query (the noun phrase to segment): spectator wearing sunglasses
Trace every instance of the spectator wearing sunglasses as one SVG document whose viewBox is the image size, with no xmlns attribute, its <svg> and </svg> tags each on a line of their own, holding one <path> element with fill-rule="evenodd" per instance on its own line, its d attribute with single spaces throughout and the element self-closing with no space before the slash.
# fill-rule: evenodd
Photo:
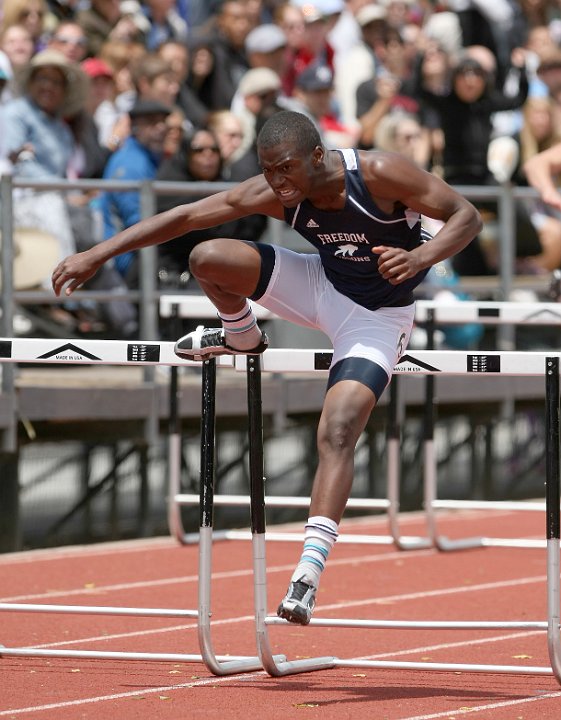
<svg viewBox="0 0 561 720">
<path fill-rule="evenodd" d="M 57 50 L 63 54 L 66 58 L 72 62 L 79 63 L 86 57 L 88 42 L 85 32 L 79 24 L 73 21 L 63 21 L 57 27 L 48 42 L 48 48 Z"/>
</svg>

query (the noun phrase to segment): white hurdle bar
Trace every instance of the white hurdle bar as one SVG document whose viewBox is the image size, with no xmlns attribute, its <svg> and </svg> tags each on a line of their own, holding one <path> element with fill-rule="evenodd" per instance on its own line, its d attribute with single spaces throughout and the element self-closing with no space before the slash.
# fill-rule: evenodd
<svg viewBox="0 0 561 720">
<path fill-rule="evenodd" d="M 454 629 L 537 629 L 546 631 L 551 667 L 528 667 L 493 665 L 368 661 L 327 657 L 287 660 L 284 655 L 273 654 L 268 634 L 268 625 L 289 624 L 279 618 L 267 616 L 265 544 L 266 540 L 264 491 L 261 392 L 261 370 L 272 372 L 312 372 L 325 364 L 327 351 L 269 349 L 261 356 L 235 356 L 208 361 L 202 366 L 222 366 L 246 373 L 248 385 L 248 408 L 250 451 L 250 484 L 256 635 L 259 661 L 248 657 L 221 658 L 215 657 L 209 635 L 210 561 L 212 534 L 210 519 L 201 523 L 199 601 L 198 620 L 201 657 L 211 672 L 221 674 L 251 670 L 261 666 L 274 677 L 335 667 L 363 667 L 420 670 L 501 673 L 507 674 L 554 675 L 561 683 L 561 643 L 559 635 L 560 571 L 559 369 L 561 353 L 527 352 L 503 352 L 475 353 L 460 351 L 422 351 L 406 353 L 393 371 L 400 374 L 469 376 L 490 373 L 510 376 L 546 376 L 546 431 L 547 599 L 548 621 L 514 622 L 478 622 L 464 621 L 445 623 L 437 621 L 411 622 L 358 621 L 352 619 L 312 620 L 311 625 L 370 628 L 390 627 L 411 629 L 428 627 Z M 139 365 L 163 364 L 177 366 L 190 364 L 173 355 L 173 343 L 159 343 L 116 341 L 57 341 L 41 339 L 7 339 L 0 339 L 0 362 Z M 0 649 L 0 655 L 37 655 L 54 654 L 58 656 L 98 658 L 188 661 L 199 661 L 199 656 L 126 653 L 94 653 L 83 651 L 52 651 L 29 648 Z M 211 436 L 200 444 L 209 459 L 213 452 L 213 441 Z M 211 511 L 212 488 L 200 483 L 208 503 L 207 514 Z M 57 612 L 83 612 L 80 606 L 62 606 Z M 207 394 L 212 402 L 215 394 L 211 379 Z M 0 603 L 0 610 L 17 610 L 13 603 L 4 608 Z M 113 612 L 113 608 L 100 608 L 98 612 Z M 173 610 L 152 610 L 169 615 Z M 20 606 L 22 612 L 29 611 L 29 606 Z M 131 609 L 140 615 L 144 610 Z M 44 611 L 38 604 L 36 612 Z"/>
</svg>

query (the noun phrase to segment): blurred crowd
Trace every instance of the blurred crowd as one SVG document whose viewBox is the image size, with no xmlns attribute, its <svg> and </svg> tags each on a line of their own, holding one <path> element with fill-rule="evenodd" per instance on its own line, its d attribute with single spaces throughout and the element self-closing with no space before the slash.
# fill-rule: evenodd
<svg viewBox="0 0 561 720">
<path fill-rule="evenodd" d="M 283 109 L 297 110 L 312 118 L 328 148 L 376 149 L 400 153 L 454 185 L 526 184 L 523 167 L 529 157 L 561 141 L 561 0 L 248 0 L 4 0 L 0 10 L 0 172 L 27 179 L 167 180 L 177 182 L 240 181 L 259 172 L 254 140 L 270 114 Z M 14 199 L 15 229 L 55 235 L 58 257 L 86 248 L 141 219 L 139 191 L 40 193 L 18 189 Z M 549 273 L 561 267 L 561 214 L 535 201 L 520 200 L 516 209 L 516 266 L 519 273 Z M 267 227 L 262 217 L 251 217 L 233 224 L 185 236 L 158 248 L 158 279 L 161 287 L 178 288 L 189 285 L 188 258 L 191 247 L 209 237 L 231 236 L 259 240 Z M 497 204 L 493 200 L 477 203 L 487 228 L 445 271 L 457 275 L 490 275 L 498 273 Z M 53 309 L 61 323 L 85 333 L 98 322 L 127 337 L 136 332 L 136 310 L 124 300 L 92 313 L 88 308 Z M 138 257 L 121 256 L 90 283 L 93 289 L 122 290 L 138 287 Z M 158 212 L 189 199 L 177 194 L 157 197 Z"/>
</svg>

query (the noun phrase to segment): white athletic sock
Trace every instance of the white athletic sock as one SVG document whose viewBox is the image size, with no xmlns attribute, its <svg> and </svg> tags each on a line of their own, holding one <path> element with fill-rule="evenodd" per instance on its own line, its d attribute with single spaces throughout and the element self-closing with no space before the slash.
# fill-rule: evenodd
<svg viewBox="0 0 561 720">
<path fill-rule="evenodd" d="M 338 536 L 338 524 L 329 518 L 321 516 L 314 516 L 309 518 L 305 528 L 304 548 L 298 564 L 291 578 L 292 582 L 302 580 L 318 589 L 321 575 L 324 569 L 328 555 Z"/>
<path fill-rule="evenodd" d="M 219 313 L 219 317 L 222 323 L 225 333 L 225 339 L 227 344 L 238 350 L 242 350 L 251 349 L 257 346 L 261 341 L 262 334 L 260 329 L 257 324 L 257 320 L 250 303 L 247 299 L 244 306 L 239 312 L 233 314 Z"/>
</svg>

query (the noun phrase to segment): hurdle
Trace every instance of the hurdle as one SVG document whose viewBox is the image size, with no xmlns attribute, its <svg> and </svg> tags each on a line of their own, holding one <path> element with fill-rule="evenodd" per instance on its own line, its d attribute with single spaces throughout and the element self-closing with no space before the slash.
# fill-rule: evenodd
<svg viewBox="0 0 561 720">
<path fill-rule="evenodd" d="M 262 426 L 260 395 L 261 369 L 275 371 L 288 367 L 282 359 L 282 353 L 267 351 L 260 357 L 236 356 L 236 369 L 247 369 L 250 448 L 251 516 L 253 543 L 255 617 L 258 652 L 267 673 L 275 677 L 340 667 L 417 670 L 424 671 L 535 675 L 554 675 L 561 684 L 561 661 L 559 571 L 560 534 L 559 391 L 559 372 L 560 354 L 503 352 L 484 355 L 454 351 L 445 352 L 423 351 L 406 354 L 395 369 L 399 373 L 468 375 L 474 373 L 499 372 L 505 375 L 532 375 L 545 376 L 546 407 L 545 411 L 547 467 L 546 480 L 547 552 L 547 621 L 388 621 L 345 619 L 312 619 L 308 627 L 330 627 L 363 629 L 419 629 L 423 628 L 457 630 L 531 629 L 546 632 L 551 667 L 483 664 L 381 661 L 324 657 L 278 661 L 273 654 L 268 632 L 268 626 L 280 625 L 295 627 L 283 619 L 267 616 L 266 566 Z M 287 359 L 290 367 L 311 370 L 310 353 L 300 355 L 301 362 L 295 362 L 294 355 Z"/>
<path fill-rule="evenodd" d="M 0 657 L 76 658 L 102 660 L 150 661 L 180 663 L 202 663 L 215 675 L 228 675 L 254 671 L 263 668 L 258 656 L 216 655 L 212 643 L 210 622 L 211 612 L 210 582 L 212 557 L 212 494 L 205 482 L 201 482 L 200 508 L 201 518 L 199 559 L 198 609 L 147 608 L 17 603 L 0 603 L 0 612 L 37 613 L 79 615 L 93 615 L 196 619 L 200 654 L 177 653 L 98 651 L 24 647 L 6 647 L 0 644 Z M 200 367 L 200 363 L 193 363 L 175 356 L 172 343 L 72 340 L 26 339 L 2 338 L 0 342 L 0 362 L 26 362 L 32 363 L 138 365 L 188 365 Z M 208 450 L 214 445 L 214 435 L 209 435 L 201 445 L 201 467 L 209 466 Z M 214 390 L 203 385 L 202 392 L 203 405 L 209 397 L 213 403 Z M 232 358 L 220 358 L 220 365 L 233 367 Z M 278 662 L 284 662 L 285 656 L 278 656 Z"/>
<path fill-rule="evenodd" d="M 548 617 L 546 621 L 504 622 L 385 621 L 342 619 L 329 620 L 313 619 L 309 625 L 372 629 L 410 629 L 421 628 L 474 630 L 521 629 L 543 630 L 547 635 L 551 667 L 531 667 L 445 663 L 415 663 L 361 660 L 329 657 L 288 660 L 283 654 L 273 654 L 268 632 L 270 625 L 289 625 L 284 620 L 267 616 L 266 569 L 265 551 L 266 531 L 263 467 L 263 430 L 261 400 L 261 370 L 272 372 L 317 372 L 318 357 L 325 361 L 325 351 L 295 350 L 268 350 L 261 356 L 238 356 L 217 358 L 216 365 L 246 372 L 248 385 L 248 409 L 250 448 L 250 501 L 254 579 L 255 629 L 259 660 L 239 656 L 216 659 L 208 664 L 207 652 L 213 653 L 210 642 L 204 647 L 204 630 L 200 631 L 199 638 L 204 648 L 201 656 L 154 654 L 72 652 L 29 648 L 0 649 L 0 655 L 40 655 L 55 653 L 59 656 L 98 658 L 187 661 L 204 661 L 212 673 L 223 674 L 264 668 L 273 677 L 338 667 L 350 667 L 431 671 L 547 675 L 553 674 L 561 683 L 561 645 L 559 635 L 559 558 L 560 536 L 559 445 L 559 371 L 560 353 L 508 352 L 482 354 L 459 351 L 423 351 L 406 353 L 395 368 L 395 373 L 419 375 L 464 375 L 498 373 L 509 376 L 524 375 L 545 376 L 546 412 L 546 435 L 547 597 Z M 58 341 L 39 339 L 0 339 L 0 362 L 50 362 L 81 364 L 109 363 L 119 365 L 138 364 L 192 365 L 174 355 L 172 343 L 150 343 L 118 341 Z M 199 603 L 206 612 L 205 602 L 210 600 L 210 588 L 199 589 Z M 84 612 L 81 606 L 55 606 L 57 612 Z M 199 554 L 201 566 L 208 561 L 211 552 L 208 547 Z M 42 606 L 24 605 L 19 610 L 42 612 Z M 212 534 L 209 526 L 201 534 L 203 547 Z M 212 503 L 211 492 L 205 491 L 208 504 L 205 513 L 209 513 Z M 16 604 L 0 605 L 0 610 L 18 610 Z M 201 577 L 210 576 L 209 568 L 201 567 Z M 129 614 L 129 608 L 122 608 L 115 613 Z M 173 613 L 177 611 L 154 610 L 153 613 Z M 214 396 L 212 381 L 209 386 L 209 395 Z M 93 612 L 104 613 L 107 609 L 101 608 Z"/>
<path fill-rule="evenodd" d="M 546 540 L 520 539 L 478 536 L 453 540 L 439 533 L 436 510 L 441 509 L 490 510 L 545 511 L 545 502 L 523 501 L 518 502 L 495 500 L 446 500 L 438 498 L 437 460 L 434 444 L 435 414 L 432 410 L 434 402 L 434 375 L 426 378 L 425 413 L 423 434 L 424 438 L 424 461 L 423 470 L 424 504 L 429 535 L 437 549 L 444 551 L 451 551 L 482 547 L 546 548 Z M 538 302 L 530 303 L 464 301 L 449 306 L 433 301 L 417 301 L 416 322 L 426 326 L 429 339 L 433 329 L 439 325 L 455 325 L 467 323 L 477 323 L 489 326 L 507 325 L 561 327 L 561 305 L 555 302 L 545 303 Z"/>
<path fill-rule="evenodd" d="M 402 535 L 399 524 L 400 496 L 400 432 L 396 386 L 392 383 L 389 390 L 388 423 L 386 438 L 386 498 L 349 498 L 347 509 L 370 511 L 377 510 L 385 512 L 387 517 L 389 532 L 383 535 L 341 533 L 338 538 L 338 544 L 395 545 L 398 549 L 407 550 L 425 549 L 433 545 L 432 536 L 423 537 Z M 170 395 L 172 402 L 170 409 L 170 430 L 169 465 L 170 501 L 168 507 L 168 524 L 172 535 L 182 544 L 198 543 L 199 533 L 186 532 L 182 522 L 180 508 L 198 504 L 199 496 L 194 493 L 181 493 L 180 488 L 180 476 L 181 438 L 177 413 L 177 366 L 171 368 Z M 160 297 L 160 316 L 171 319 L 190 318 L 217 318 L 216 308 L 205 295 L 165 294 Z M 265 507 L 304 508 L 309 507 L 309 498 L 297 496 L 265 496 Z M 237 506 L 249 507 L 250 499 L 249 495 L 215 494 L 214 506 Z M 228 540 L 252 540 L 252 532 L 240 529 L 227 529 L 214 532 L 215 539 Z M 303 542 L 304 536 L 301 532 L 267 531 L 267 541 Z M 331 350 L 316 351 L 315 371 L 328 371 L 331 357 Z M 258 320 L 273 320 L 279 316 L 253 302 L 254 311 Z"/>
</svg>

